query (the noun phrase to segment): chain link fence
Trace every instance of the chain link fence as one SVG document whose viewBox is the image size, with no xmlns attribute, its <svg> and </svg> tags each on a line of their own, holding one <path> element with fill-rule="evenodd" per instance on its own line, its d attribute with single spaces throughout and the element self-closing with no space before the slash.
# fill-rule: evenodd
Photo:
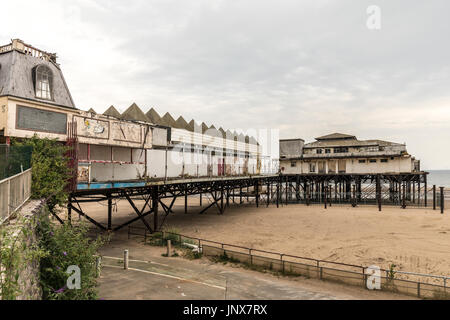
<svg viewBox="0 0 450 320">
<path fill-rule="evenodd" d="M 15 175 L 24 171 L 31 167 L 32 146 L 18 146 L 0 145 L 0 180 L 2 180 Z"/>
</svg>

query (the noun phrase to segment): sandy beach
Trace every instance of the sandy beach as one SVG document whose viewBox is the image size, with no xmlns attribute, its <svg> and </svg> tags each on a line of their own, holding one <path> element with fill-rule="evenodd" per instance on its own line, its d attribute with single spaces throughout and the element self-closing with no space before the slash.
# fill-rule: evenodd
<svg viewBox="0 0 450 320">
<path fill-rule="evenodd" d="M 207 214 L 199 215 L 198 197 L 189 198 L 190 206 L 188 214 L 184 214 L 184 200 L 178 199 L 174 206 L 175 213 L 168 216 L 165 223 L 165 228 L 173 229 L 191 236 L 259 249 L 340 262 L 362 265 L 375 265 L 388 269 L 391 264 L 395 264 L 397 270 L 450 276 L 450 210 L 441 215 L 439 210 L 413 208 L 383 207 L 381 213 L 376 206 L 361 206 L 354 208 L 348 205 L 331 207 L 324 209 L 322 205 L 307 206 L 300 204 L 292 204 L 278 208 L 272 205 L 267 208 L 263 205 L 259 209 L 250 204 L 229 206 L 223 215 L 218 215 L 216 209 L 212 208 Z M 136 216 L 126 201 L 120 201 L 117 206 L 117 212 L 113 212 L 113 223 L 116 225 Z M 101 222 L 106 222 L 106 207 L 93 203 L 82 205 L 92 217 Z M 134 225 L 144 225 L 139 221 Z"/>
</svg>

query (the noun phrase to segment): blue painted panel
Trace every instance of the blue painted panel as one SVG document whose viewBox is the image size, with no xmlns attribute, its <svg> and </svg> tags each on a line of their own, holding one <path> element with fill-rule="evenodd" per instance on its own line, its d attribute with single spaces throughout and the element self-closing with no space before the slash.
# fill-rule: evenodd
<svg viewBox="0 0 450 320">
<path fill-rule="evenodd" d="M 144 182 L 115 182 L 113 183 L 91 183 L 89 184 L 85 183 L 81 183 L 77 185 L 77 189 L 79 190 L 94 189 L 103 189 L 116 188 L 137 187 L 144 186 L 147 184 Z"/>
</svg>

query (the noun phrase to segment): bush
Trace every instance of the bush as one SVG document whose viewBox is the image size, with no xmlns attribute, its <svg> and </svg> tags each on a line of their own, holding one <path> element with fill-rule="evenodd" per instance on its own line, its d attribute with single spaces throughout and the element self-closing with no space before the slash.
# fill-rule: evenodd
<svg viewBox="0 0 450 320">
<path fill-rule="evenodd" d="M 69 159 L 66 155 L 68 147 L 59 142 L 55 139 L 50 139 L 46 138 L 40 139 L 35 135 L 31 138 L 21 142 L 13 141 L 13 145 L 30 146 L 33 150 L 31 159 L 32 175 L 32 192 L 31 197 L 35 199 L 49 198 L 47 204 L 51 212 L 58 205 L 62 205 L 66 202 L 68 194 L 66 189 L 68 180 L 71 176 L 71 169 L 69 165 Z"/>
<path fill-rule="evenodd" d="M 70 224 L 56 225 L 50 222 L 49 219 L 43 219 L 40 224 L 39 231 L 41 239 L 40 242 L 41 247 L 49 253 L 41 259 L 40 272 L 41 285 L 43 290 L 43 299 L 58 300 L 82 300 L 97 299 L 96 280 L 97 276 L 96 259 L 96 253 L 100 246 L 104 243 L 104 239 L 98 237 L 94 240 L 90 240 L 87 234 L 88 229 L 86 225 L 82 224 L 75 226 L 71 226 Z M 78 266 L 81 271 L 81 289 L 67 289 L 66 282 L 69 276 L 66 272 L 67 268 L 72 265 Z"/>
</svg>

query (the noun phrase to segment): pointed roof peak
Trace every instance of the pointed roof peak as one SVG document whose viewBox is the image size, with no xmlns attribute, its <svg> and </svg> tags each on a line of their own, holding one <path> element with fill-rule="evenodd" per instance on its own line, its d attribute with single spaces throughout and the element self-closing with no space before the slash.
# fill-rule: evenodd
<svg viewBox="0 0 450 320">
<path fill-rule="evenodd" d="M 180 117 L 176 120 L 176 122 L 178 126 L 178 128 L 188 130 L 190 130 L 190 126 L 189 125 L 186 121 L 182 116 L 178 116 Z"/>
<path fill-rule="evenodd" d="M 152 123 L 157 124 L 161 124 L 161 117 L 156 111 L 153 107 L 146 113 L 146 115 Z"/>
<path fill-rule="evenodd" d="M 103 115 L 108 116 L 114 117 L 117 118 L 121 118 L 121 115 L 119 111 L 112 105 L 103 113 Z"/>
<path fill-rule="evenodd" d="M 205 122 L 202 122 L 201 126 L 202 128 L 202 133 L 205 133 L 209 128 L 206 124 Z"/>
<path fill-rule="evenodd" d="M 137 105 L 136 103 L 133 103 L 129 108 L 122 113 L 121 118 L 121 119 L 125 120 L 136 121 L 151 122 L 148 118 L 143 112 Z"/>
<path fill-rule="evenodd" d="M 174 127 L 176 128 L 177 127 L 177 123 L 176 122 L 172 116 L 169 112 L 166 112 L 162 118 L 163 122 L 166 123 L 167 126 Z"/>
<path fill-rule="evenodd" d="M 93 108 L 90 108 L 87 112 L 95 114 L 97 114 Z"/>
</svg>

